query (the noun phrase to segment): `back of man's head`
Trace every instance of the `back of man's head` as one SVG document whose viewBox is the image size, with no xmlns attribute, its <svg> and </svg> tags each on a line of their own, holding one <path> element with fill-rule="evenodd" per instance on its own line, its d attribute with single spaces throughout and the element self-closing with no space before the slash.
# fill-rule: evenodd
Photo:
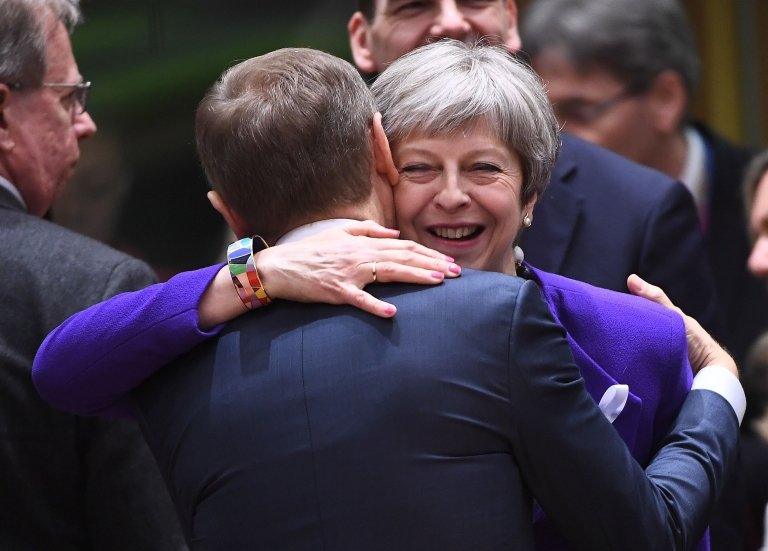
<svg viewBox="0 0 768 551">
<path fill-rule="evenodd" d="M 666 70 L 672 70 L 680 75 L 690 97 L 697 83 L 699 71 L 699 60 L 693 34 L 684 10 L 677 0 L 537 0 L 526 11 L 522 24 L 522 38 L 525 51 L 533 58 L 550 48 L 559 50 L 580 70 L 602 69 L 625 83 L 629 90 L 640 92 L 647 90 L 657 75 Z"/>
<path fill-rule="evenodd" d="M 78 0 L 0 0 L 0 82 L 26 88 L 33 88 L 41 85 L 45 71 L 45 57 L 46 39 L 45 16 L 50 14 L 71 32 L 81 18 Z"/>
<path fill-rule="evenodd" d="M 330 216 L 338 209 L 363 203 L 372 194 L 371 174 L 372 158 L 370 133 L 374 107 L 372 96 L 357 72 L 350 64 L 329 54 L 309 49 L 282 49 L 243 62 L 227 70 L 202 100 L 197 113 L 196 124 L 197 149 L 202 165 L 211 184 L 246 225 L 249 233 L 257 233 L 272 241 L 297 225 Z"/>
</svg>

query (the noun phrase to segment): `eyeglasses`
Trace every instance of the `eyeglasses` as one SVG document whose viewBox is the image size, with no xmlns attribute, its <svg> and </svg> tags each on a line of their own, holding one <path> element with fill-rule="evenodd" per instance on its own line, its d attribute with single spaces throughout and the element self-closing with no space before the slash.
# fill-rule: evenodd
<svg viewBox="0 0 768 551">
<path fill-rule="evenodd" d="M 71 95 L 70 93 L 63 99 L 71 100 L 72 112 L 73 115 L 79 115 L 83 113 L 87 110 L 87 102 L 92 85 L 91 81 L 83 81 L 76 83 L 42 83 L 41 87 L 57 89 L 72 89 Z M 23 84 L 17 83 L 5 84 L 13 90 L 20 90 L 24 88 Z"/>
<path fill-rule="evenodd" d="M 593 122 L 609 110 L 620 103 L 639 95 L 641 91 L 634 89 L 626 89 L 612 97 L 602 101 L 593 103 L 580 99 L 567 100 L 562 102 L 558 102 L 553 106 L 558 119 L 562 122 L 570 121 L 579 124 L 588 124 Z"/>
<path fill-rule="evenodd" d="M 84 113 L 87 108 L 87 103 L 92 83 L 88 80 L 83 82 L 75 83 L 42 83 L 42 86 L 55 89 L 68 88 L 73 90 L 70 96 L 73 102 L 74 114 L 78 115 Z"/>
</svg>

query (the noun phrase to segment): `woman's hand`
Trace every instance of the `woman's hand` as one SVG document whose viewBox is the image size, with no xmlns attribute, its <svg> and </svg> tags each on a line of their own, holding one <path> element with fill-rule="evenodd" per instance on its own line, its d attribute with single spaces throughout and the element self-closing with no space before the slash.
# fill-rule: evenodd
<svg viewBox="0 0 768 551">
<path fill-rule="evenodd" d="M 457 277 L 461 271 L 451 258 L 411 241 L 398 240 L 399 231 L 386 228 L 372 221 L 350 223 L 347 227 L 328 230 L 306 239 L 269 248 L 256 254 L 255 264 L 265 289 L 271 298 L 279 298 L 296 301 L 336 304 L 349 304 L 380 317 L 392 317 L 396 312 L 395 305 L 379 300 L 362 289 L 374 281 L 374 264 L 377 281 L 428 284 L 440 283 L 447 277 Z M 233 287 L 227 266 L 218 273 L 199 304 L 200 326 L 205 329 L 230 320 L 246 311 Z"/>
<path fill-rule="evenodd" d="M 735 362 L 731 357 L 701 326 L 695 319 L 687 315 L 679 308 L 674 305 L 661 288 L 648 283 L 634 273 L 627 278 L 627 286 L 632 294 L 645 298 L 678 312 L 684 320 L 688 345 L 688 355 L 694 374 L 709 365 L 719 365 L 731 370 L 738 378 L 738 371 Z"/>
</svg>

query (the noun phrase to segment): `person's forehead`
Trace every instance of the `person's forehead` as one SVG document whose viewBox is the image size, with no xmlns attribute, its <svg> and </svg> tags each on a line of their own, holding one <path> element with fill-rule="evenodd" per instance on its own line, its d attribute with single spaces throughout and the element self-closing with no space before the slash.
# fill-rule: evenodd
<svg viewBox="0 0 768 551">
<path fill-rule="evenodd" d="M 63 24 L 57 20 L 49 20 L 46 35 L 46 69 L 45 80 L 48 82 L 73 82 L 78 80 L 79 73 L 72 50 L 71 42 L 67 31 Z"/>
</svg>

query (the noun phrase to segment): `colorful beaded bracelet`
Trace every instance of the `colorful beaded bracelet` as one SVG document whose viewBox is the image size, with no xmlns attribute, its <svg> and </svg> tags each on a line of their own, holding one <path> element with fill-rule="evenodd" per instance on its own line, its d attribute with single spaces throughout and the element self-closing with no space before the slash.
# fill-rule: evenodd
<svg viewBox="0 0 768 551">
<path fill-rule="evenodd" d="M 267 294 L 261 281 L 254 262 L 254 254 L 268 247 L 267 243 L 257 235 L 252 238 L 243 238 L 229 245 L 227 252 L 227 257 L 230 274 L 234 285 L 239 296 L 246 308 L 251 309 L 269 304 L 272 300 Z M 255 251 L 254 244 L 257 246 Z"/>
</svg>

